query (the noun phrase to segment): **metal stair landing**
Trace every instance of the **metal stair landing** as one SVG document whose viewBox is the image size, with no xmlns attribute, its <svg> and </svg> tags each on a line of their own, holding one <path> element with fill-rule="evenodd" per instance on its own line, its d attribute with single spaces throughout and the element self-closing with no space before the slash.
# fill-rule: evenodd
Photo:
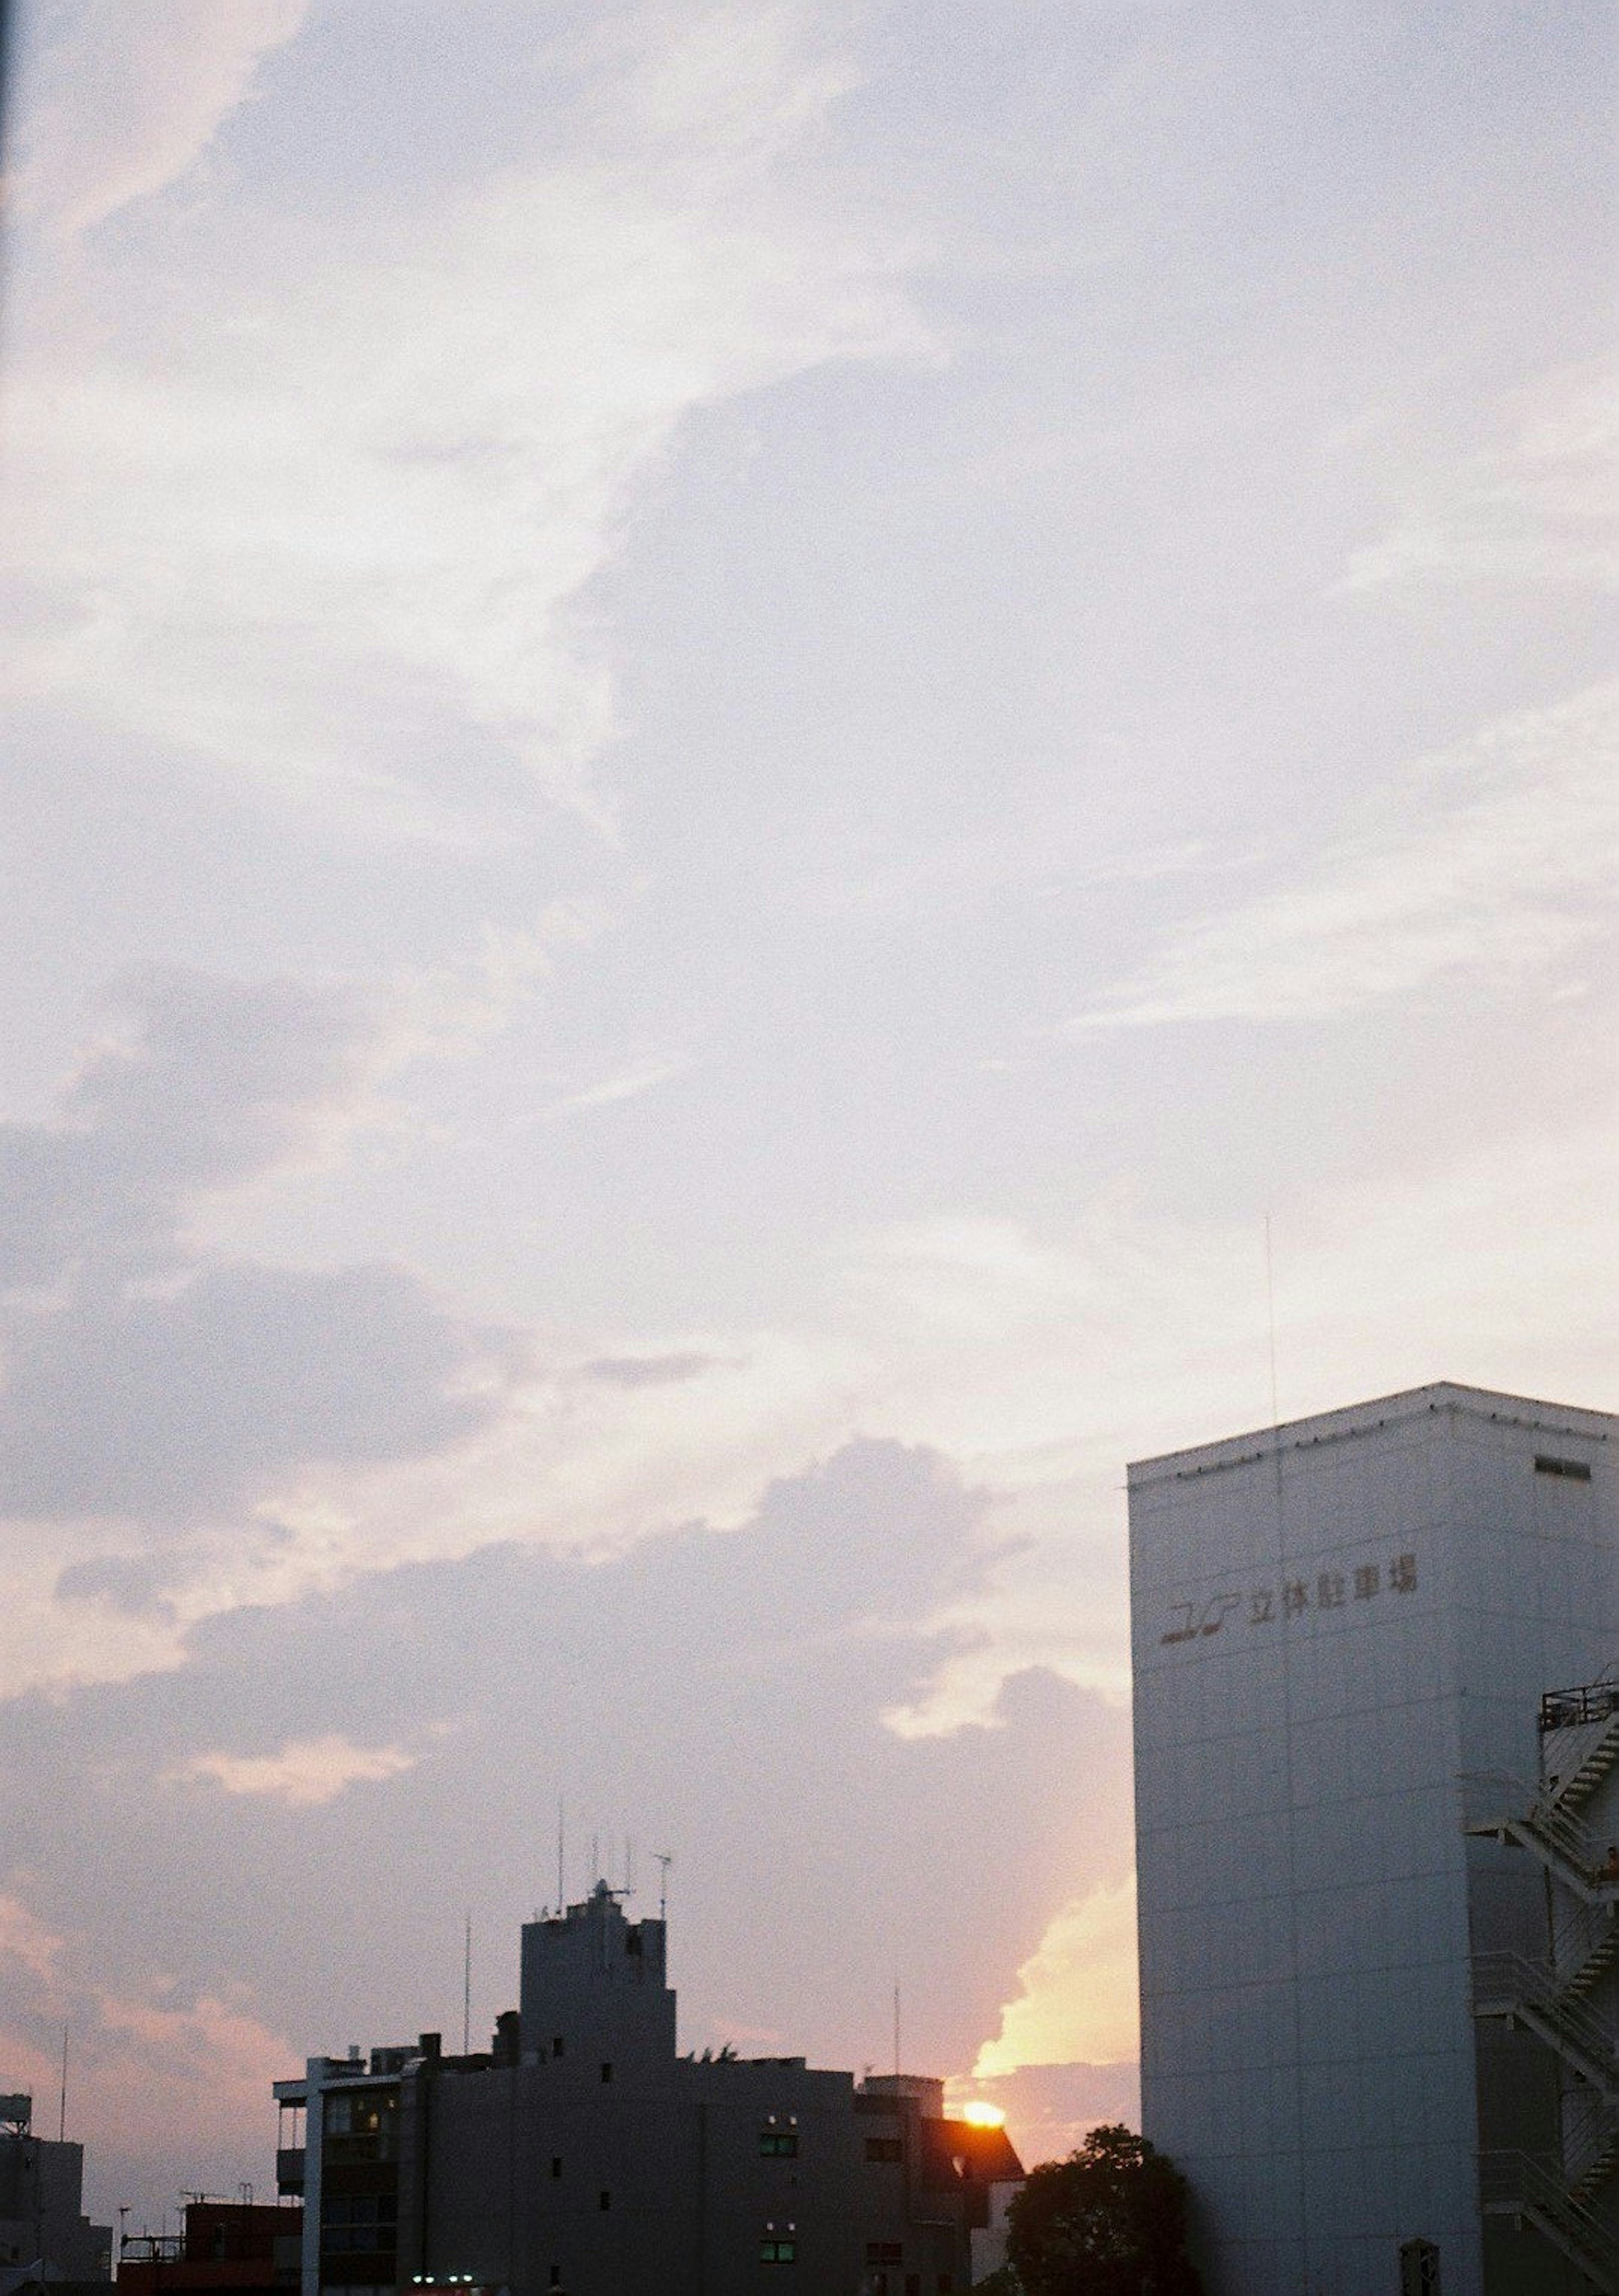
<svg viewBox="0 0 1619 2296">
<path fill-rule="evenodd" d="M 1484 2153 L 1480 2161 L 1483 2213 L 1531 2226 L 1573 2263 L 1602 2296 L 1619 2296 L 1619 2247 L 1599 2219 L 1580 2201 L 1570 2194 L 1545 2165 L 1523 2153 Z"/>
</svg>

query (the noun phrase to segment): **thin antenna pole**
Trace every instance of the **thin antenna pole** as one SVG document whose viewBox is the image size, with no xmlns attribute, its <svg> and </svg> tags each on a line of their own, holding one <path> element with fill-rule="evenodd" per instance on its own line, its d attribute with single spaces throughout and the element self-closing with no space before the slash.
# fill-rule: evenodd
<svg viewBox="0 0 1619 2296">
<path fill-rule="evenodd" d="M 470 2053 L 470 1997 L 472 1948 L 472 1922 L 470 1909 L 466 1915 L 463 1972 L 463 2056 Z"/>
<path fill-rule="evenodd" d="M 896 2078 L 901 2074 L 901 1994 L 899 1983 L 896 1979 L 894 1988 L 894 2070 Z"/>
<path fill-rule="evenodd" d="M 668 1875 L 673 1860 L 672 1856 L 666 1853 L 654 1853 L 655 1858 L 660 1868 L 660 1880 L 658 1918 L 661 1923 L 666 1921 Z"/>
<path fill-rule="evenodd" d="M 591 1871 L 593 1890 L 595 1883 L 601 1877 L 600 1853 L 600 1835 L 593 1835 L 592 1839 L 592 1850 Z"/>
<path fill-rule="evenodd" d="M 1273 1429 L 1280 1424 L 1278 1394 L 1276 1329 L 1271 1214 L 1267 1211 L 1264 1217 L 1264 1236 L 1271 1420 Z"/>
<path fill-rule="evenodd" d="M 625 1894 L 627 1898 L 634 1895 L 634 1849 L 633 1840 L 626 1835 L 625 1846 Z"/>
<path fill-rule="evenodd" d="M 559 1918 L 563 1916 L 566 1911 L 565 1869 L 565 1798 L 559 1797 L 558 1843 L 558 1881 L 557 1910 Z"/>
<path fill-rule="evenodd" d="M 69 2037 L 69 2025 L 64 2020 L 62 2044 L 61 2079 L 59 2096 L 59 2142 L 65 2141 L 65 2110 L 68 2069 Z"/>
</svg>

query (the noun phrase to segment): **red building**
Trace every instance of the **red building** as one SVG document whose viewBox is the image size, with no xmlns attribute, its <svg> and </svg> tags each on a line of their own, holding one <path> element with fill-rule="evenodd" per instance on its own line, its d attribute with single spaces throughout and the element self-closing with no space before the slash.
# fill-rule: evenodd
<svg viewBox="0 0 1619 2296">
<path fill-rule="evenodd" d="M 121 2245 L 118 2279 L 125 2296 L 241 2296 L 241 2292 L 262 2292 L 262 2296 L 298 2287 L 302 2207 L 199 2199 L 187 2202 L 182 2234 L 131 2235 Z"/>
</svg>

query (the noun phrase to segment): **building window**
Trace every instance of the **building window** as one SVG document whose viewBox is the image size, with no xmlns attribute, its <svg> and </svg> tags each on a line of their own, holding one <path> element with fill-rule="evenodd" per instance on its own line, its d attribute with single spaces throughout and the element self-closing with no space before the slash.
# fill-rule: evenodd
<svg viewBox="0 0 1619 2296">
<path fill-rule="evenodd" d="M 791 2264 L 796 2262 L 796 2241 L 790 2238 L 765 2237 L 760 2243 L 760 2261 L 768 2264 Z"/>
<path fill-rule="evenodd" d="M 553 2180 L 560 2179 L 562 2175 L 562 2156 L 552 2156 L 551 2161 L 551 2176 Z"/>
<path fill-rule="evenodd" d="M 874 2241 L 866 2244 L 866 2261 L 869 2266 L 899 2265 L 903 2263 L 904 2254 L 902 2243 Z"/>
<path fill-rule="evenodd" d="M 868 2162 L 898 2162 L 904 2160 L 904 2140 L 895 2136 L 872 2136 L 866 2139 L 864 2147 L 865 2158 Z"/>
<path fill-rule="evenodd" d="M 552 2263 L 549 2270 L 549 2284 L 553 2287 L 560 2287 L 561 2284 L 561 2268 L 560 2265 Z"/>
<path fill-rule="evenodd" d="M 937 2281 L 937 2296 L 953 2296 L 953 2279 L 952 2274 L 945 2272 L 938 2275 Z"/>
<path fill-rule="evenodd" d="M 761 2157 L 795 2158 L 798 2155 L 798 2136 L 796 2130 L 767 2129 L 761 2132 L 759 2139 L 759 2151 Z"/>
<path fill-rule="evenodd" d="M 611 2062 L 601 2062 L 600 2070 L 600 2078 L 603 2084 L 611 2082 L 613 2076 L 613 2065 Z"/>
<path fill-rule="evenodd" d="M 564 2046 L 564 2038 L 560 2036 L 553 2036 L 552 2043 L 552 2054 L 554 2059 L 561 2059 L 565 2054 Z"/>
<path fill-rule="evenodd" d="M 920 2275 L 916 2273 L 907 2274 L 905 2280 L 905 2296 L 921 2296 Z"/>
<path fill-rule="evenodd" d="M 599 2210 L 605 2213 L 610 2210 L 611 2202 L 610 2190 L 602 2189 L 599 2194 Z"/>
<path fill-rule="evenodd" d="M 1534 1472 L 1541 1474 L 1589 1483 L 1591 1479 L 1591 1468 L 1586 1462 L 1547 1455 L 1536 1455 L 1533 1461 Z"/>
</svg>

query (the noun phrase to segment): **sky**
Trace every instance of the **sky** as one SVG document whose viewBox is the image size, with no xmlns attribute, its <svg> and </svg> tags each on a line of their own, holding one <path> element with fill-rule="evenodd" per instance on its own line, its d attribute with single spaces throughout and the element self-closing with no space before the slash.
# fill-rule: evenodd
<svg viewBox="0 0 1619 2296">
<path fill-rule="evenodd" d="M 183 2191 L 271 2180 L 271 2084 L 315 2053 L 459 2030 L 469 1916 L 474 2042 L 516 1997 L 518 1925 L 556 1897 L 559 1805 L 569 1898 L 603 1869 L 653 1913 L 664 1854 L 683 2043 L 887 2066 L 898 1980 L 904 2063 L 1002 2103 L 1031 2161 L 1137 2108 L 1124 1469 L 1127 1460 L 1440 1377 L 1615 1409 L 1614 22 L 1604 7 L 1157 0 L 37 0 L 19 11 L 0 333 L 0 2077 L 54 2130 L 62 2048 L 93 2205 L 155 2225 Z"/>
</svg>

